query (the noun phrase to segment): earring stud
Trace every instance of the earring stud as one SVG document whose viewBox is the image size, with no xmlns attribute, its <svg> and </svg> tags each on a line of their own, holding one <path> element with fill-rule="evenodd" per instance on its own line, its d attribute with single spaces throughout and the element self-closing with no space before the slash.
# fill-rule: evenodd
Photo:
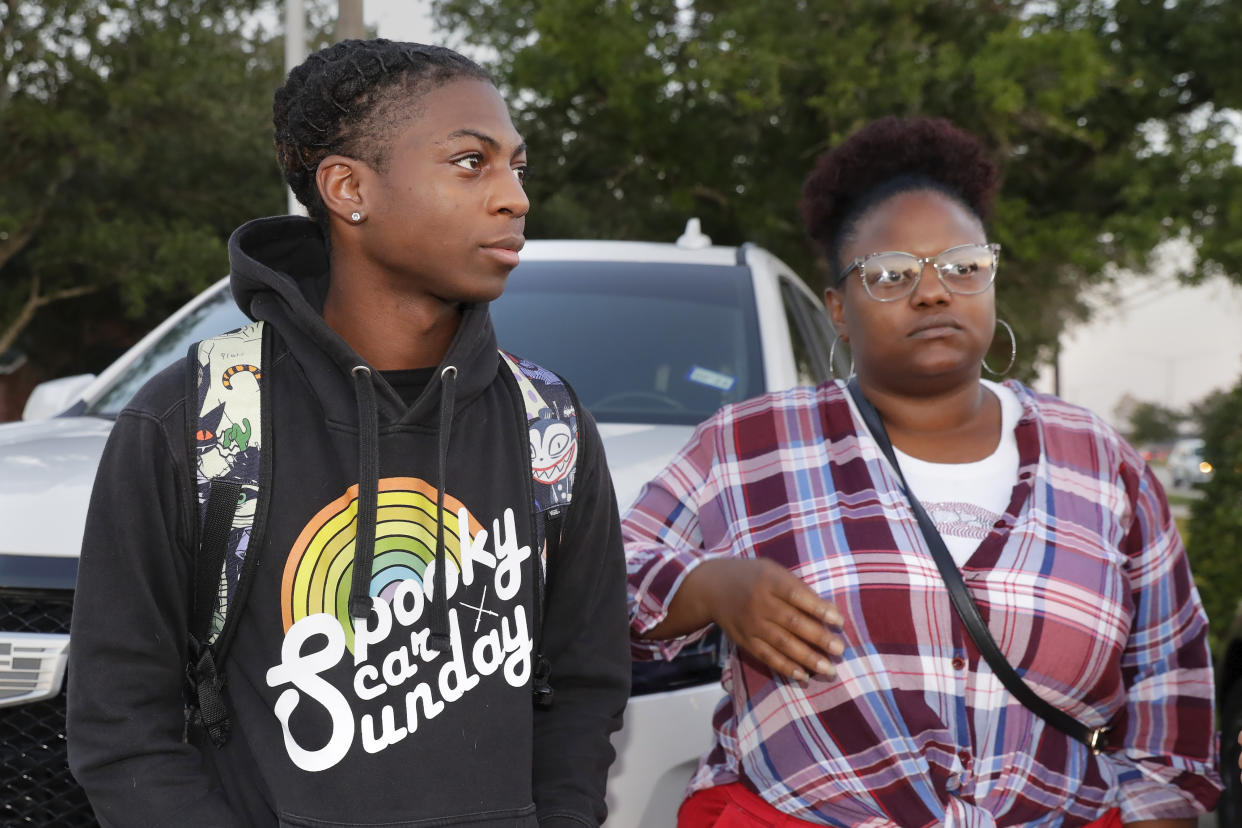
<svg viewBox="0 0 1242 828">
<path fill-rule="evenodd" d="M 357 211 L 353 211 L 350 217 L 352 222 L 357 223 L 361 221 L 362 217 L 361 213 Z"/>
</svg>

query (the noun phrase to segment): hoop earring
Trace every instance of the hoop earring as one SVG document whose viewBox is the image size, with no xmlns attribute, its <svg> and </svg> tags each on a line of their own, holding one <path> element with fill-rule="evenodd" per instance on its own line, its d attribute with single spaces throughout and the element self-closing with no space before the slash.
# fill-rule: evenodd
<svg viewBox="0 0 1242 828">
<path fill-rule="evenodd" d="M 1016 339 L 1015 334 L 1012 328 L 1005 320 L 997 318 L 997 323 L 1005 328 L 1008 333 L 1011 342 L 1010 357 L 1008 362 L 1003 370 L 997 371 L 991 368 L 987 363 L 985 355 L 982 361 L 983 368 L 997 377 L 1003 377 L 1013 368 L 1016 358 Z"/>
<path fill-rule="evenodd" d="M 829 365 L 832 378 L 837 379 L 837 374 L 835 356 L 838 342 L 842 341 L 838 334 L 833 340 L 830 346 L 829 361 Z M 851 351 L 850 358 L 849 373 L 846 378 L 852 377 L 855 373 L 853 356 Z"/>
</svg>

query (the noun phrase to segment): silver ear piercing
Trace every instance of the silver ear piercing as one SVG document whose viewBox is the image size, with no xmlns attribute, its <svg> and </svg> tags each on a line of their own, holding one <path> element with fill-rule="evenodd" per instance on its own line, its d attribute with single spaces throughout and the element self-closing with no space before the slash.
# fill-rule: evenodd
<svg viewBox="0 0 1242 828">
<path fill-rule="evenodd" d="M 995 375 L 999 377 L 1006 375 L 1013 367 L 1016 359 L 1016 338 L 1012 327 L 1005 321 L 998 318 L 996 323 L 1003 327 L 1008 334 L 1010 342 L 1010 351 L 1009 360 L 1005 368 L 999 371 L 993 369 L 988 365 L 985 357 L 982 362 L 983 368 Z"/>
<path fill-rule="evenodd" d="M 362 214 L 358 211 L 352 212 L 350 217 L 352 222 L 356 223 L 360 222 L 362 218 Z"/>
<path fill-rule="evenodd" d="M 833 379 L 837 378 L 837 373 L 836 350 L 839 342 L 849 342 L 844 337 L 838 334 L 833 340 L 830 347 L 829 358 L 829 366 Z M 853 376 L 855 372 L 853 355 L 851 350 L 850 358 L 848 378 Z"/>
</svg>

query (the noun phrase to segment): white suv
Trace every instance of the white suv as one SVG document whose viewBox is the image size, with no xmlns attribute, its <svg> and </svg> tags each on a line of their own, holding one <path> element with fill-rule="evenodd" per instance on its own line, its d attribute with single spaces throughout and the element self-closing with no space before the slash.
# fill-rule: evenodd
<svg viewBox="0 0 1242 828">
<path fill-rule="evenodd" d="M 1172 483 L 1175 488 L 1189 487 L 1207 482 L 1211 477 L 1213 469 L 1211 464 L 1203 459 L 1204 440 L 1200 438 L 1183 438 L 1175 442 L 1168 455 L 1167 466 L 1170 472 Z"/>
<path fill-rule="evenodd" d="M 694 426 L 723 405 L 768 391 L 826 380 L 832 331 L 821 302 L 785 264 L 757 246 L 713 247 L 692 223 L 678 244 L 586 241 L 531 241 L 501 298 L 491 307 L 500 343 L 507 349 L 564 374 L 598 422 L 620 506 L 624 509 L 690 436 Z M 136 390 L 159 369 L 183 356 L 192 342 L 245 324 L 222 279 L 168 319 L 95 379 L 69 378 L 41 388 L 26 409 L 28 418 L 51 408 L 58 416 L 0 427 L 0 824 L 95 825 L 91 811 L 65 766 L 63 684 L 73 586 L 91 483 L 112 421 Z M 614 739 L 619 754 L 609 780 L 609 827 L 672 826 L 688 778 L 711 739 L 710 716 L 720 696 L 718 655 L 709 640 L 670 663 L 635 665 L 634 690 L 622 729 Z"/>
</svg>

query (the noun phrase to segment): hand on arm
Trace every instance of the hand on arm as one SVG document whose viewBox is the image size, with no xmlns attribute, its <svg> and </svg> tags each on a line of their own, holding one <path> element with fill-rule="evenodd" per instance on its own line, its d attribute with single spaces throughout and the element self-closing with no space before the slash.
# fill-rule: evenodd
<svg viewBox="0 0 1242 828">
<path fill-rule="evenodd" d="M 667 617 L 643 637 L 654 639 L 673 638 L 715 622 L 734 642 L 778 673 L 795 680 L 805 680 L 811 674 L 836 675 L 830 657 L 839 656 L 844 650 L 844 641 L 830 629 L 843 623 L 836 605 L 824 599 L 800 579 L 772 560 L 718 558 L 702 562 L 685 577 L 671 602 Z"/>
</svg>

